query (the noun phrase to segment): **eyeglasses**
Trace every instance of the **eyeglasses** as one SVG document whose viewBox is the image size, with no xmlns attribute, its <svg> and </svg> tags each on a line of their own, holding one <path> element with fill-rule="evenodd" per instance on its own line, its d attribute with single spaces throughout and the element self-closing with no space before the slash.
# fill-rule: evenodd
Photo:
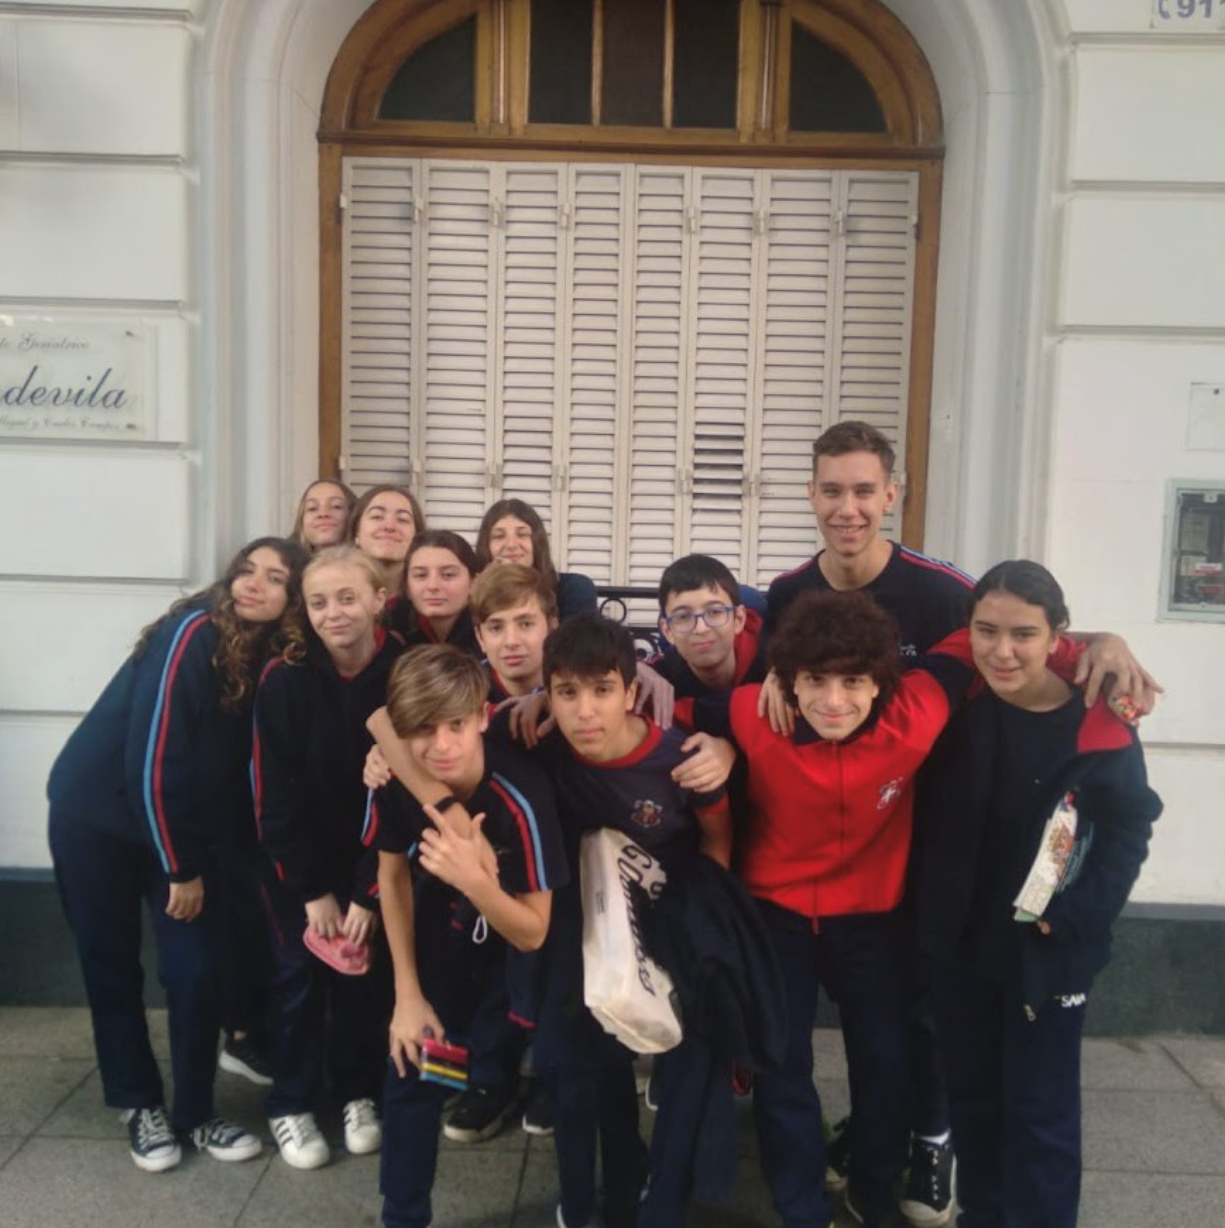
<svg viewBox="0 0 1225 1228">
<path fill-rule="evenodd" d="M 734 606 L 726 604 L 711 604 L 698 611 L 682 608 L 663 618 L 672 631 L 682 635 L 691 634 L 696 628 L 699 619 L 703 621 L 709 629 L 716 630 L 728 624 L 735 610 Z"/>
</svg>

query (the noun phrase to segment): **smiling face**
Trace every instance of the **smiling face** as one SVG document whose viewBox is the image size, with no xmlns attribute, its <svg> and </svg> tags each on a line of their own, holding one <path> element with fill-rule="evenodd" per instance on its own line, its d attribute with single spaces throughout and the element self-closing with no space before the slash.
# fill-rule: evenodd
<svg viewBox="0 0 1225 1228">
<path fill-rule="evenodd" d="M 308 489 L 302 501 L 301 516 L 301 540 L 313 550 L 337 544 L 342 540 L 349 512 L 349 505 L 343 490 L 334 483 L 323 481 L 314 484 Z"/>
<path fill-rule="evenodd" d="M 507 515 L 499 519 L 490 530 L 488 547 L 491 561 L 503 563 L 515 563 L 527 566 L 534 566 L 534 547 L 531 527 L 522 520 L 512 515 Z"/>
<path fill-rule="evenodd" d="M 970 623 L 970 642 L 975 665 L 993 692 L 1008 702 L 1023 706 L 1034 696 L 1041 694 L 1047 680 L 1047 661 L 1058 645 L 1060 629 L 1052 627 L 1042 606 L 1031 604 L 1011 593 L 1001 590 L 986 592 L 974 605 Z"/>
<path fill-rule="evenodd" d="M 361 566 L 336 564 L 309 568 L 303 580 L 304 599 L 310 624 L 331 655 L 345 655 L 363 650 L 373 652 L 377 619 L 385 604 L 385 590 L 375 587 L 366 571 Z"/>
<path fill-rule="evenodd" d="M 262 546 L 251 552 L 240 566 L 238 573 L 230 584 L 230 593 L 239 620 L 251 623 L 271 623 L 279 619 L 285 611 L 288 603 L 288 585 L 291 572 L 278 551 L 268 546 Z"/>
<path fill-rule="evenodd" d="M 668 594 L 660 626 L 664 635 L 698 676 L 712 676 L 721 672 L 734 676 L 735 664 L 735 638 L 745 627 L 746 613 L 744 606 L 732 602 L 721 588 L 710 586 Z"/>
<path fill-rule="evenodd" d="M 823 738 L 830 741 L 842 741 L 851 735 L 867 720 L 880 688 L 869 674 L 826 672 L 813 673 L 806 670 L 799 670 L 794 681 L 794 689 L 799 710 L 806 722 Z"/>
<path fill-rule="evenodd" d="M 411 504 L 405 496 L 393 491 L 385 491 L 374 497 L 366 508 L 356 528 L 354 542 L 364 552 L 380 562 L 391 563 L 403 562 L 417 529 Z"/>
<path fill-rule="evenodd" d="M 878 456 L 867 451 L 819 456 L 814 476 L 808 486 L 809 500 L 828 549 L 842 558 L 851 559 L 870 549 L 879 540 L 878 535 L 883 517 L 893 508 L 898 496 L 898 485 L 891 480 Z"/>
<path fill-rule="evenodd" d="M 472 581 L 471 574 L 457 556 L 445 548 L 432 546 L 423 546 L 413 553 L 408 569 L 407 594 L 413 606 L 420 615 L 432 620 L 455 619 L 468 603 Z"/>
<path fill-rule="evenodd" d="M 524 692 L 540 685 L 544 641 L 553 626 L 541 609 L 539 600 L 534 596 L 517 606 L 490 613 L 475 629 L 478 641 L 491 666 L 508 686 Z"/>
<path fill-rule="evenodd" d="M 634 748 L 635 734 L 629 715 L 633 707 L 637 689 L 636 680 L 627 687 L 618 671 L 610 670 L 604 675 L 593 678 L 582 678 L 566 674 L 554 674 L 549 681 L 549 706 L 566 741 L 584 757 L 598 761 L 607 761 L 619 758 Z"/>
<path fill-rule="evenodd" d="M 481 779 L 484 769 L 483 733 L 488 725 L 483 707 L 467 715 L 423 726 L 410 732 L 403 741 L 413 761 L 432 778 L 455 792 L 465 794 Z"/>
</svg>

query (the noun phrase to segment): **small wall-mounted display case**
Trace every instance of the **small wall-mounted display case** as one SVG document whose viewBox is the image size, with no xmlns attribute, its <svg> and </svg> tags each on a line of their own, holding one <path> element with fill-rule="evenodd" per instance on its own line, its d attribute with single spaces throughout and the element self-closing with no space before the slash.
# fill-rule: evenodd
<svg viewBox="0 0 1225 1228">
<path fill-rule="evenodd" d="M 1161 617 L 1171 619 L 1225 621 L 1225 483 L 1209 483 L 1174 479 L 1168 485 Z"/>
</svg>

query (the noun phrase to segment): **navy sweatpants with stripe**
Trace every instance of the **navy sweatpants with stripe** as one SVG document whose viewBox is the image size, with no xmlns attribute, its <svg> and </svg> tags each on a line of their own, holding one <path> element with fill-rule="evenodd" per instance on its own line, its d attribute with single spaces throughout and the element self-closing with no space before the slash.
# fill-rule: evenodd
<svg viewBox="0 0 1225 1228">
<path fill-rule="evenodd" d="M 1074 1228 L 1077 1220 L 1082 1170 L 1080 1056 L 1086 1004 L 1085 995 L 1049 1001 L 1029 1020 L 1020 987 L 985 980 L 963 961 L 941 960 L 936 964 L 935 993 L 939 1037 L 949 1092 L 961 1228 Z"/>
<path fill-rule="evenodd" d="M 175 921 L 165 915 L 169 884 L 152 850 L 144 843 L 124 839 L 52 809 L 49 826 L 49 839 L 60 897 L 77 946 L 88 999 L 106 1104 L 120 1109 L 153 1107 L 165 1103 L 162 1077 L 150 1045 L 143 994 L 144 974 L 140 961 L 142 903 L 147 907 L 157 948 L 158 976 L 166 994 L 174 1091 L 171 1119 L 176 1129 L 187 1130 L 213 1117 L 213 1091 L 219 1023 L 216 966 L 216 883 L 212 872 L 205 871 L 205 903 L 201 915 L 192 922 Z"/>
</svg>

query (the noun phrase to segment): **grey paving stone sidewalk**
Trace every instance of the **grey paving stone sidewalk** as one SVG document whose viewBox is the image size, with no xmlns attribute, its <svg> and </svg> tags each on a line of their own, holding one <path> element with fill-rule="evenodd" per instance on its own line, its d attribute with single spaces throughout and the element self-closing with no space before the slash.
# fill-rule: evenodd
<svg viewBox="0 0 1225 1228">
<path fill-rule="evenodd" d="M 218 1076 L 218 1109 L 261 1133 L 268 1149 L 258 1160 L 228 1166 L 191 1153 L 174 1173 L 150 1176 L 137 1171 L 128 1157 L 125 1133 L 114 1112 L 103 1107 L 86 1012 L 76 1008 L 0 1008 L 0 1228 L 371 1228 L 378 1224 L 377 1158 L 345 1155 L 336 1119 L 323 1122 L 338 1156 L 328 1168 L 311 1173 L 292 1171 L 273 1153 L 263 1119 L 261 1090 L 224 1073 Z M 1174 1036 L 1144 1040 L 1098 1039 L 1086 1041 L 1084 1079 L 1086 1175 L 1080 1228 L 1225 1228 L 1225 1039 Z M 444 1144 L 436 1195 L 434 1228 L 552 1228 L 556 1193 L 552 1143 L 511 1130 L 479 1147 Z M 742 1110 L 740 1170 L 734 1192 L 724 1206 L 694 1210 L 688 1228 L 773 1228 L 778 1224 L 761 1179 L 747 1103 Z M 831 1116 L 846 1110 L 846 1067 L 837 1033 L 816 1032 L 817 1070 Z M 165 1055 L 164 1016 L 151 1015 L 157 1050 Z"/>
</svg>

